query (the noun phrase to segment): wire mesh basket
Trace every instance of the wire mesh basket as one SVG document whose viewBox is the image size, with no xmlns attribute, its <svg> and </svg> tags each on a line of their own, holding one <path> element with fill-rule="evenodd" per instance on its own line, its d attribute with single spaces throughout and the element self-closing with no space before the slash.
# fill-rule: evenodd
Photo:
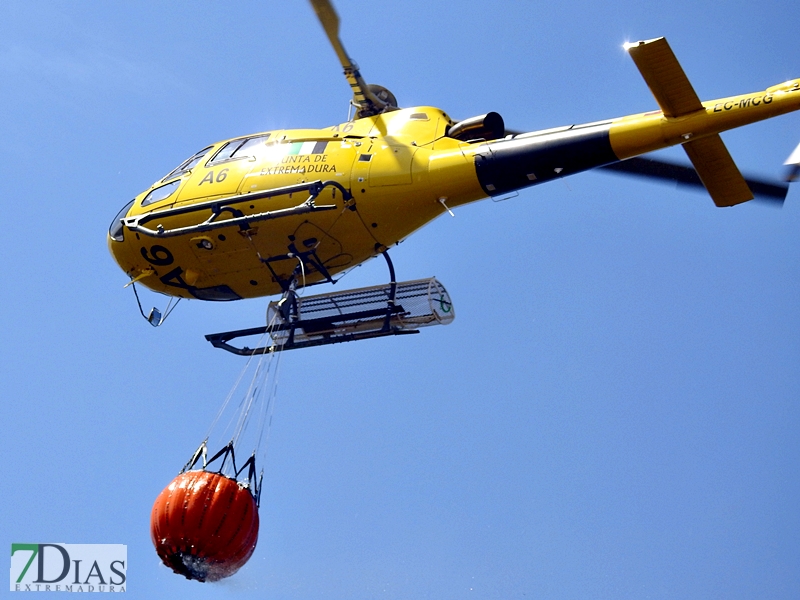
<svg viewBox="0 0 800 600">
<path fill-rule="evenodd" d="M 272 328 L 271 335 L 274 343 L 279 346 L 288 343 L 303 344 L 313 342 L 333 343 L 341 337 L 360 336 L 368 337 L 372 334 L 383 332 L 414 331 L 421 327 L 451 323 L 455 317 L 452 301 L 444 286 L 435 278 L 431 278 L 297 298 L 292 311 L 286 311 L 278 301 L 271 302 L 268 309 L 268 322 L 275 318 L 276 327 Z"/>
</svg>

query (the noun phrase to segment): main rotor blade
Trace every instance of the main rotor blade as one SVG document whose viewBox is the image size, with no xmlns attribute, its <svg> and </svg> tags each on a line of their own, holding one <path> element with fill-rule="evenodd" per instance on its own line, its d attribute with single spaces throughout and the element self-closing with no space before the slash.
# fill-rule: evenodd
<svg viewBox="0 0 800 600">
<path fill-rule="evenodd" d="M 313 7 L 341 63 L 345 69 L 352 69 L 353 66 L 339 38 L 339 27 L 340 23 L 338 15 L 329 0 L 310 0 Z"/>
<path fill-rule="evenodd" d="M 601 168 L 632 175 L 643 177 L 655 178 L 701 188 L 705 187 L 693 167 L 659 160 L 639 157 L 635 157 L 622 161 L 606 165 Z M 788 185 L 780 183 L 751 178 L 744 178 L 754 196 L 758 199 L 782 203 L 785 199 L 788 192 Z"/>
<path fill-rule="evenodd" d="M 377 97 L 369 88 L 360 74 L 358 66 L 348 55 L 339 37 L 339 18 L 330 0 L 310 0 L 311 4 L 319 19 L 343 67 L 345 76 L 354 92 L 354 102 L 361 108 L 362 115 L 375 114 L 386 108 L 387 104 Z"/>
</svg>

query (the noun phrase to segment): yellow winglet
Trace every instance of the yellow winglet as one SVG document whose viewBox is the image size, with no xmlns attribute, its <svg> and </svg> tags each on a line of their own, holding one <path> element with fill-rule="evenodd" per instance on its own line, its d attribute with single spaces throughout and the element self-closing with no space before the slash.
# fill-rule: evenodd
<svg viewBox="0 0 800 600">
<path fill-rule="evenodd" d="M 691 161 L 697 173 L 710 195 L 715 204 L 719 207 L 729 207 L 753 199 L 753 194 L 730 155 L 719 135 L 713 135 L 682 144 Z"/>
<path fill-rule="evenodd" d="M 675 118 L 703 109 L 700 100 L 666 40 L 664 37 L 625 45 L 626 48 L 656 99 L 665 116 Z"/>
</svg>

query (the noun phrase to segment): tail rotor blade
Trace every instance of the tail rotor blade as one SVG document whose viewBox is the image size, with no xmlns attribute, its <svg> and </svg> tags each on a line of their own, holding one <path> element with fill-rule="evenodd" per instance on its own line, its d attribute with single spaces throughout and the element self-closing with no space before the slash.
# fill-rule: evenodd
<svg viewBox="0 0 800 600">
<path fill-rule="evenodd" d="M 788 158 L 784 164 L 787 166 L 785 177 L 785 181 L 792 182 L 800 181 L 800 145 L 797 147 Z"/>
</svg>

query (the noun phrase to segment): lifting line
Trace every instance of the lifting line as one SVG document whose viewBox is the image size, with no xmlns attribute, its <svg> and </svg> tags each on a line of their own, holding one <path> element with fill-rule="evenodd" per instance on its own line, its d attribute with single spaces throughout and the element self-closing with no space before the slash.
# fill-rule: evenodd
<svg viewBox="0 0 800 600">
<path fill-rule="evenodd" d="M 260 354 L 251 353 L 211 424 L 203 441 L 181 472 L 195 468 L 202 461 L 202 469 L 206 470 L 211 463 L 218 461 L 216 472 L 234 478 L 243 486 L 249 488 L 256 500 L 260 502 L 261 484 L 277 394 L 279 370 L 282 352 L 268 352 Z M 207 446 L 212 436 L 218 439 L 228 439 L 227 443 L 209 460 Z M 231 402 L 244 381 L 247 374 L 252 371 L 252 375 L 237 407 L 232 407 Z M 249 458 L 239 467 L 236 463 L 236 451 L 249 448 Z M 277 315 L 273 315 L 261 339 L 268 337 L 276 323 Z M 214 433 L 224 416 L 228 422 L 219 434 Z M 261 462 L 261 470 L 256 480 L 256 462 Z M 284 299 L 288 298 L 293 289 L 284 293 Z"/>
</svg>

